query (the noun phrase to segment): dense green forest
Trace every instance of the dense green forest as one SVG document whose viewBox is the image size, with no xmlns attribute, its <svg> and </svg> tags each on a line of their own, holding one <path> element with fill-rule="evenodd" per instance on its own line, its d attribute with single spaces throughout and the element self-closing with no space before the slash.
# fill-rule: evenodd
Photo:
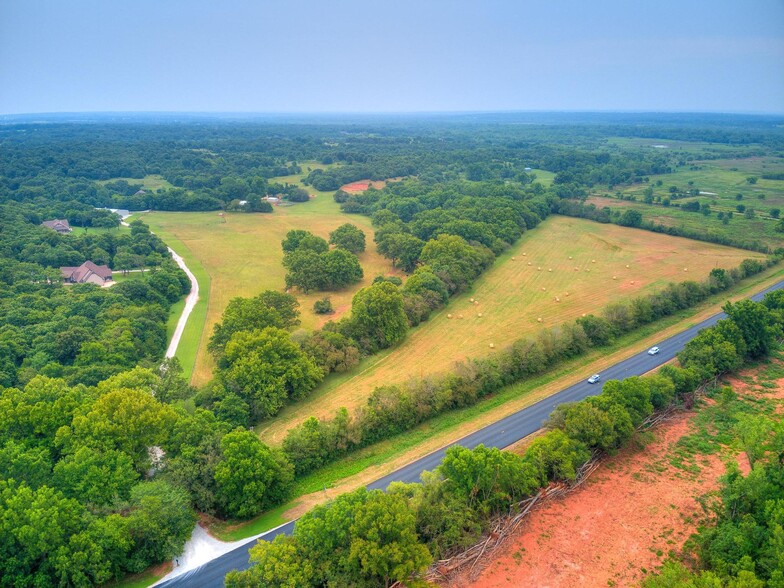
<svg viewBox="0 0 784 588">
<path fill-rule="evenodd" d="M 97 118 L 80 125 L 59 122 L 56 118 L 48 124 L 9 123 L 0 127 L 0 200 L 77 200 L 91 205 L 138 210 L 213 210 L 227 205 L 234 200 L 246 200 L 287 189 L 267 180 L 302 171 L 297 162 L 312 160 L 337 165 L 329 170 L 312 170 L 305 180 L 317 189 L 331 191 L 352 180 L 415 176 L 428 184 L 459 179 L 530 183 L 531 175 L 525 168 L 557 172 L 558 195 L 578 195 L 581 187 L 629 184 L 653 174 L 665 173 L 689 160 L 782 153 L 784 134 L 776 118 L 757 117 L 649 115 L 507 115 L 392 118 L 374 117 L 345 120 L 331 118 L 304 120 L 249 120 L 132 118 L 122 121 Z M 654 138 L 707 143 L 698 151 L 672 152 L 636 147 L 621 148 L 607 141 L 609 137 Z M 151 175 L 161 176 L 171 187 L 143 191 L 141 179 Z"/>
<path fill-rule="evenodd" d="M 223 518 L 246 519 L 288 499 L 295 478 L 355 449 L 403 432 L 439 413 L 473 403 L 501 387 L 706 298 L 775 263 L 781 254 L 731 225 L 717 233 L 654 223 L 646 214 L 599 209 L 583 201 L 593 190 L 645 183 L 698 160 L 783 156 L 784 130 L 779 119 L 764 117 L 653 115 L 517 115 L 511 114 L 299 119 L 142 118 L 82 117 L 78 122 L 5 120 L 0 132 L 0 584 L 15 586 L 94 586 L 172 558 L 182 549 L 199 512 Z M 257 550 L 259 566 L 230 580 L 237 585 L 257 585 L 260 574 L 272 574 L 272 584 L 314 586 L 349 578 L 357 585 L 384 585 L 422 570 L 431 560 L 475 541 L 491 516 L 554 480 L 570 479 L 592 450 L 618 448 L 647 414 L 690 392 L 698 381 L 767 354 L 780 333 L 782 300 L 771 295 L 764 304 L 728 306 L 729 320 L 695 340 L 680 357 L 684 367 L 653 378 L 613 384 L 599 398 L 563 409 L 553 417 L 553 429 L 522 459 L 493 450 L 453 450 L 440 470 L 418 486 L 395 488 L 387 494 L 355 492 L 306 515 L 294 536 Z M 361 358 L 398 344 L 414 326 L 468 287 L 510 245 L 552 213 L 573 215 L 774 253 L 767 262 L 749 260 L 736 270 L 712 272 L 704 281 L 673 284 L 656 295 L 619 304 L 533 341 L 520 341 L 490 361 L 469 361 L 441 380 L 379 388 L 357 416 L 342 410 L 330 421 L 309 420 L 293 430 L 280 450 L 265 446 L 248 427 L 307 396 L 327 374 L 355 366 Z M 214 381 L 197 391 L 184 382 L 177 362 L 163 359 L 170 310 L 190 289 L 188 278 L 171 260 L 165 244 L 140 220 L 121 228 L 117 215 L 98 208 L 272 211 L 264 196 L 275 195 L 307 207 L 308 191 L 275 179 L 296 173 L 315 190 L 334 191 L 348 221 L 326 241 L 304 231 L 292 231 L 283 242 L 288 286 L 325 291 L 358 281 L 363 275 L 355 254 L 373 245 L 408 277 L 379 278 L 355 295 L 348 315 L 311 333 L 296 332 L 300 313 L 294 296 L 270 291 L 231 300 L 209 341 L 217 366 Z M 77 266 L 89 259 L 118 273 L 141 269 L 110 288 L 62 284 L 60 266 Z M 337 190 L 347 182 L 399 178 L 382 189 L 351 195 Z M 352 213 L 370 216 L 375 230 L 374 245 L 350 222 Z M 635 141 L 649 139 L 691 142 L 689 149 L 665 151 Z M 54 218 L 66 218 L 75 230 L 62 235 L 40 224 Z M 537 169 L 555 174 L 551 187 L 537 180 Z M 373 541 L 383 534 L 397 549 Z"/>
</svg>

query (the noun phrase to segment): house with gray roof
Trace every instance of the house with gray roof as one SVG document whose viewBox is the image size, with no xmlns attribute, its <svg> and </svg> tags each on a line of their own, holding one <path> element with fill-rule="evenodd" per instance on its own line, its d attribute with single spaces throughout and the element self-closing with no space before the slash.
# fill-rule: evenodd
<svg viewBox="0 0 784 588">
<path fill-rule="evenodd" d="M 68 220 L 64 219 L 55 219 L 53 220 L 45 221 L 40 224 L 47 228 L 54 230 L 59 233 L 63 234 L 72 232 L 72 229 L 69 224 Z"/>
<path fill-rule="evenodd" d="M 60 270 L 65 282 L 70 283 L 92 283 L 100 286 L 107 282 L 112 280 L 112 271 L 107 265 L 98 265 L 93 262 L 88 260 L 78 267 L 61 267 Z"/>
</svg>

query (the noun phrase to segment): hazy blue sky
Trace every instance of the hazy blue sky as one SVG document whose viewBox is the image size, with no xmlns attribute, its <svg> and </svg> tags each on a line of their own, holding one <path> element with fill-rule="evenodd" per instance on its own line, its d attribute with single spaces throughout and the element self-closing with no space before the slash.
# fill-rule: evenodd
<svg viewBox="0 0 784 588">
<path fill-rule="evenodd" d="M 452 0 L 274 0 L 0 0 L 0 113 L 79 111 L 187 111 L 330 112 L 484 110 L 599 110 L 784 112 L 784 0 Z"/>
</svg>

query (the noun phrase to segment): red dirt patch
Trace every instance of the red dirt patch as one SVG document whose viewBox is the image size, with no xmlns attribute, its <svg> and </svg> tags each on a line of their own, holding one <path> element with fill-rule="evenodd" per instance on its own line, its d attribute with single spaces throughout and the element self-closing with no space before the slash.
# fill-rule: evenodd
<svg viewBox="0 0 784 588">
<path fill-rule="evenodd" d="M 726 470 L 718 456 L 708 456 L 701 460 L 702 470 L 698 476 L 687 476 L 683 471 L 667 465 L 662 457 L 688 430 L 693 412 L 682 413 L 655 431 L 655 440 L 641 450 L 629 449 L 606 461 L 585 485 L 563 499 L 554 501 L 535 511 L 520 533 L 505 545 L 499 557 L 473 583 L 464 578 L 459 579 L 453 586 L 483 588 L 517 586 L 543 587 L 576 586 L 626 586 L 638 584 L 645 575 L 644 569 L 650 571 L 660 566 L 670 550 L 679 550 L 695 529 L 702 510 L 696 498 L 718 488 L 717 480 Z"/>
<path fill-rule="evenodd" d="M 385 186 L 386 182 L 384 181 L 361 180 L 356 182 L 350 183 L 345 185 L 340 188 L 341 190 L 350 194 L 360 193 L 366 191 L 370 186 L 380 190 Z"/>
</svg>

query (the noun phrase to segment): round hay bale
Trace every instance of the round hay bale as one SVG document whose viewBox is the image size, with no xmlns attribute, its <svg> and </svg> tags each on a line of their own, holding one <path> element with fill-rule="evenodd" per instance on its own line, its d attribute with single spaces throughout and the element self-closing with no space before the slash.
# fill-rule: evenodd
<svg viewBox="0 0 784 588">
<path fill-rule="evenodd" d="M 688 268 L 684 268 L 683 271 L 686 272 L 688 271 Z"/>
<path fill-rule="evenodd" d="M 544 321 L 543 320 L 540 316 L 538 319 L 537 317 L 537 321 L 540 323 Z"/>
<path fill-rule="evenodd" d="M 470 298 L 470 302 L 473 303 L 475 299 L 474 298 Z"/>
<path fill-rule="evenodd" d="M 495 346 L 494 343 L 490 343 L 489 346 L 492 350 Z"/>
<path fill-rule="evenodd" d="M 458 319 L 462 319 L 464 318 L 462 314 L 460 314 L 459 316 L 458 314 Z"/>
<path fill-rule="evenodd" d="M 574 271 L 579 271 L 579 269 L 580 268 L 576 267 L 575 266 Z"/>
<path fill-rule="evenodd" d="M 448 314 L 447 317 L 448 319 L 452 319 L 453 317 L 453 315 L 452 314 Z"/>
<path fill-rule="evenodd" d="M 569 256 L 568 259 L 571 260 L 574 258 L 571 256 Z"/>
<path fill-rule="evenodd" d="M 523 252 L 522 254 L 523 256 L 527 256 L 527 253 Z"/>
<path fill-rule="evenodd" d="M 528 262 L 527 265 L 530 266 L 533 264 L 530 262 Z"/>
<path fill-rule="evenodd" d="M 552 272 L 553 271 L 551 267 L 550 269 L 549 267 L 548 272 Z"/>
<path fill-rule="evenodd" d="M 596 263 L 596 261 L 597 260 L 593 259 L 592 258 L 591 263 Z"/>
<path fill-rule="evenodd" d="M 633 285 L 634 283 L 635 285 L 635 281 L 633 280 L 629 282 Z"/>
<path fill-rule="evenodd" d="M 617 280 L 617 276 L 614 275 L 612 278 L 613 280 Z"/>
<path fill-rule="evenodd" d="M 544 287 L 541 288 L 542 291 L 546 291 L 546 288 Z"/>
<path fill-rule="evenodd" d="M 516 261 L 516 257 L 513 256 L 511 259 L 514 261 L 515 259 Z"/>
<path fill-rule="evenodd" d="M 537 267 L 537 270 L 540 271 L 543 269 L 541 267 Z"/>
<path fill-rule="evenodd" d="M 482 313 L 481 312 L 476 315 L 480 318 L 482 317 Z"/>
<path fill-rule="evenodd" d="M 625 267 L 626 267 L 627 269 L 631 267 L 627 264 Z"/>
<path fill-rule="evenodd" d="M 477 305 L 479 304 L 479 301 L 478 300 L 474 300 L 474 304 Z"/>
<path fill-rule="evenodd" d="M 582 313 L 582 317 L 586 317 L 587 316 L 586 313 Z"/>
<path fill-rule="evenodd" d="M 561 301 L 559 297 L 555 297 L 555 302 L 559 302 Z"/>
<path fill-rule="evenodd" d="M 566 296 L 568 297 L 570 294 L 569 292 L 566 292 L 565 295 Z"/>
</svg>

